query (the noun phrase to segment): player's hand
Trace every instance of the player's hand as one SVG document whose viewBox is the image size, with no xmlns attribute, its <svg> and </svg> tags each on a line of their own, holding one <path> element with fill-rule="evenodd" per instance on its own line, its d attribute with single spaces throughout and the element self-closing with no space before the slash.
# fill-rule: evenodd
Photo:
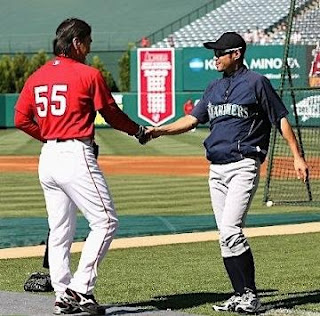
<svg viewBox="0 0 320 316">
<path fill-rule="evenodd" d="M 154 127 L 152 126 L 147 126 L 146 128 L 146 132 L 145 132 L 148 137 L 149 137 L 149 141 L 153 138 L 154 138 L 152 134 L 154 129 Z"/>
<path fill-rule="evenodd" d="M 152 138 L 157 138 L 161 136 L 162 134 L 159 127 L 152 127 L 150 131 L 151 135 L 152 133 Z"/>
<path fill-rule="evenodd" d="M 296 172 L 297 176 L 297 178 L 303 180 L 303 182 L 306 182 L 308 178 L 309 173 L 309 169 L 307 164 L 303 157 L 296 157 L 294 160 L 294 168 Z"/>
<path fill-rule="evenodd" d="M 152 135 L 148 130 L 147 128 L 141 125 L 139 126 L 139 130 L 135 136 L 138 140 L 140 144 L 144 145 L 149 141 L 151 140 L 152 136 Z"/>
</svg>

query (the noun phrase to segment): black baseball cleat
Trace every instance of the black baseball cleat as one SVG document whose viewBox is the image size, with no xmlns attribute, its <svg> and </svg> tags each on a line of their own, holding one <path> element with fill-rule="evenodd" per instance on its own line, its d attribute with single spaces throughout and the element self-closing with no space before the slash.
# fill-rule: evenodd
<svg viewBox="0 0 320 316">
<path fill-rule="evenodd" d="M 53 314 L 57 315 L 66 314 L 73 314 L 82 312 L 82 310 L 78 307 L 76 307 L 72 305 L 65 302 L 57 301 L 55 303 Z"/>
<path fill-rule="evenodd" d="M 71 305 L 74 307 L 80 308 L 81 310 L 89 313 L 95 315 L 104 315 L 105 313 L 105 308 L 104 308 L 98 304 L 93 295 L 85 294 L 83 294 L 67 288 L 61 299 L 63 300 L 63 302 Z"/>
</svg>

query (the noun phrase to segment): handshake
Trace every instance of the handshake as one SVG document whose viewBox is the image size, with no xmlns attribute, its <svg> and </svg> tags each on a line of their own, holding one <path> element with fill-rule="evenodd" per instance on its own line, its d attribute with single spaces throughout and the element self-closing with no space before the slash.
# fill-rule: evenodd
<svg viewBox="0 0 320 316">
<path fill-rule="evenodd" d="M 135 136 L 138 140 L 140 144 L 144 145 L 148 142 L 153 138 L 156 138 L 160 136 L 161 135 L 158 131 L 157 128 L 151 127 L 145 127 L 141 125 L 139 126 L 139 130 L 135 135 Z"/>
</svg>

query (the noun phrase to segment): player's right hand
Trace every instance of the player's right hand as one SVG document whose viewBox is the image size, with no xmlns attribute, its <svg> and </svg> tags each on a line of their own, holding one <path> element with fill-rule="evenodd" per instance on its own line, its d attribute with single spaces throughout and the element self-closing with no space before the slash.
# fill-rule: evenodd
<svg viewBox="0 0 320 316">
<path fill-rule="evenodd" d="M 151 127 L 149 128 L 148 126 L 148 132 L 150 132 L 152 136 L 152 138 L 157 138 L 161 136 L 162 134 L 159 127 Z"/>
<path fill-rule="evenodd" d="M 305 160 L 301 157 L 298 157 L 294 159 L 294 168 L 296 172 L 297 176 L 297 178 L 303 180 L 301 181 L 306 182 L 308 178 L 309 174 L 308 166 Z"/>
</svg>

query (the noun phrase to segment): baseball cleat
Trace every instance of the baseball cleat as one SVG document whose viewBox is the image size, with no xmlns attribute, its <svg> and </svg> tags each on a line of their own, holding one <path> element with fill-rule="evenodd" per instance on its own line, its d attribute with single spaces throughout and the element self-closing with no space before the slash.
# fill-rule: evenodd
<svg viewBox="0 0 320 316">
<path fill-rule="evenodd" d="M 239 313 L 249 314 L 253 314 L 258 313 L 261 306 L 261 303 L 257 295 L 252 290 L 248 289 L 247 289 L 245 293 L 241 296 L 241 300 L 237 306 L 236 305 L 235 311 Z"/>
<path fill-rule="evenodd" d="M 216 311 L 231 311 L 231 312 L 235 311 L 236 306 L 240 303 L 241 299 L 241 297 L 239 293 L 236 293 L 232 296 L 226 301 L 219 305 L 213 305 L 212 308 Z"/>
<path fill-rule="evenodd" d="M 98 304 L 93 295 L 86 294 L 82 294 L 71 289 L 67 288 L 61 299 L 66 303 L 78 308 L 79 308 L 83 311 L 87 312 L 94 315 L 104 315 L 105 313 L 105 308 L 104 308 Z"/>
<path fill-rule="evenodd" d="M 81 311 L 82 310 L 78 307 L 75 307 L 72 305 L 65 302 L 57 301 L 55 303 L 53 314 L 58 315 L 65 314 L 69 314 L 80 313 Z"/>
</svg>

